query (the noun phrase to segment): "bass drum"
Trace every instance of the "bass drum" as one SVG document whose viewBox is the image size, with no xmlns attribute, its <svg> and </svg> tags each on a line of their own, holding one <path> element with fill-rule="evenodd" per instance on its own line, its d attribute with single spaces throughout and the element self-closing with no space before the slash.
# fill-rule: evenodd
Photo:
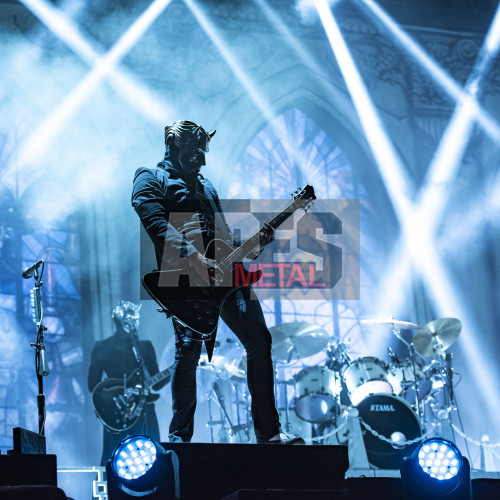
<svg viewBox="0 0 500 500">
<path fill-rule="evenodd" d="M 381 435 L 393 440 L 393 445 L 381 440 L 370 432 L 361 424 L 364 442 L 369 462 L 380 469 L 399 469 L 403 458 L 410 455 L 419 443 L 404 447 L 404 442 L 422 436 L 422 427 L 419 418 L 407 401 L 397 396 L 385 394 L 376 394 L 368 397 L 357 405 L 361 419 Z"/>
</svg>

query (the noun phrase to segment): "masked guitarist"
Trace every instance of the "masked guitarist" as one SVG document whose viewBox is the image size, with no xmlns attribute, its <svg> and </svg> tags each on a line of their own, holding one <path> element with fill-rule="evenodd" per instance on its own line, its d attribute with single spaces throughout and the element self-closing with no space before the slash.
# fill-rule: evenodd
<svg viewBox="0 0 500 500">
<path fill-rule="evenodd" d="M 212 184 L 200 174 L 200 170 L 205 164 L 205 156 L 209 149 L 209 144 L 215 132 L 208 133 L 200 126 L 190 121 L 178 121 L 165 128 L 165 158 L 153 169 L 141 168 L 136 171 L 133 185 L 132 204 L 154 245 L 159 269 L 188 268 L 191 277 L 202 286 L 209 282 L 214 285 L 221 271 L 215 260 L 204 254 L 209 242 L 217 237 L 237 246 L 242 243 L 233 238 L 223 217 L 221 205 L 216 191 Z M 275 404 L 272 361 L 271 356 L 271 335 L 267 327 L 260 304 L 251 287 L 244 287 L 232 292 L 224 303 L 220 316 L 234 333 L 246 350 L 247 360 L 247 381 L 252 400 L 251 410 L 257 442 L 276 444 L 304 444 L 302 439 L 282 432 Z M 176 339 L 176 351 L 172 382 L 173 417 L 169 429 L 169 440 L 173 442 L 190 442 L 193 434 L 196 402 L 196 370 L 201 353 L 202 343 L 190 329 L 174 318 L 173 323 Z M 274 229 L 269 225 L 265 225 L 260 234 L 260 250 L 274 239 Z M 209 358 L 213 353 L 215 338 L 215 332 L 205 343 Z M 257 257 L 258 249 L 252 257 Z"/>
<path fill-rule="evenodd" d="M 103 436 L 103 449 L 101 463 L 103 467 L 111 457 L 113 451 L 123 438 L 131 434 L 145 434 L 159 442 L 160 436 L 154 401 L 160 397 L 156 394 L 150 394 L 146 381 L 149 376 L 158 374 L 158 366 L 154 347 L 150 341 L 140 341 L 137 336 L 137 329 L 139 325 L 139 306 L 127 301 L 120 301 L 112 313 L 115 330 L 114 335 L 96 343 L 92 352 L 88 376 L 88 388 L 92 392 L 94 407 L 104 425 Z M 160 390 L 171 379 L 168 372 L 161 381 L 150 387 L 156 391 Z M 104 373 L 108 378 L 101 381 Z"/>
</svg>

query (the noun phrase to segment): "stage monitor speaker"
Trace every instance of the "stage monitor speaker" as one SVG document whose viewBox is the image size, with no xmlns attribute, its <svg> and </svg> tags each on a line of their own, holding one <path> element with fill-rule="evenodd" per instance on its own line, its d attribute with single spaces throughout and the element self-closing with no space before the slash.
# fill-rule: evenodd
<svg viewBox="0 0 500 500">
<path fill-rule="evenodd" d="M 0 455 L 0 486 L 42 485 L 57 486 L 57 466 L 56 455 Z"/>
<path fill-rule="evenodd" d="M 344 488 L 344 477 L 348 467 L 348 455 L 346 446 L 312 446 L 290 445 L 244 444 L 166 443 L 162 443 L 166 450 L 172 450 L 177 454 L 179 461 L 181 496 L 183 500 L 218 500 L 241 489 L 266 490 L 272 489 L 289 490 L 340 490 Z"/>
<path fill-rule="evenodd" d="M 37 454 L 42 455 L 46 454 L 46 440 L 45 436 L 39 434 L 16 426 L 13 430 L 13 450 L 14 454 Z"/>
</svg>

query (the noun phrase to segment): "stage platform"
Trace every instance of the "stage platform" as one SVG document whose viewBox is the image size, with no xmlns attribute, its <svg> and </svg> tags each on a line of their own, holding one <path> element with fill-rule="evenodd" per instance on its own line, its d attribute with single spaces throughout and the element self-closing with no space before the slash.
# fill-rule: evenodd
<svg viewBox="0 0 500 500">
<path fill-rule="evenodd" d="M 291 446 L 243 444 L 162 443 L 165 449 L 174 451 L 179 458 L 180 491 L 182 500 L 251 500 L 255 499 L 320 500 L 350 499 L 355 500 L 403 500 L 404 496 L 399 470 L 357 470 L 349 469 L 347 446 Z M 471 474 L 474 500 L 500 500 L 500 474 L 475 471 Z M 108 479 L 109 500 L 121 500 L 128 497 L 121 496 Z"/>
<path fill-rule="evenodd" d="M 404 500 L 404 494 L 398 470 L 352 469 L 348 468 L 347 448 L 343 446 L 286 446 L 264 445 L 212 444 L 193 443 L 189 444 L 163 443 L 164 448 L 175 452 L 179 460 L 181 500 L 252 500 L 256 499 L 277 500 L 334 500 L 338 499 L 365 500 Z M 103 467 L 64 467 L 57 469 L 56 455 L 0 455 L 0 498 L 21 500 L 44 499 L 63 500 L 67 497 L 76 500 L 93 498 L 101 500 L 123 500 L 133 498 L 123 494 L 109 478 L 106 485 Z M 474 470 L 471 473 L 473 500 L 500 500 L 500 473 Z M 82 497 L 81 491 L 65 486 L 81 484 L 83 480 L 89 483 Z M 170 500 L 170 496 L 145 496 L 149 500 Z M 70 481 L 58 481 L 61 476 L 67 477 Z"/>
</svg>

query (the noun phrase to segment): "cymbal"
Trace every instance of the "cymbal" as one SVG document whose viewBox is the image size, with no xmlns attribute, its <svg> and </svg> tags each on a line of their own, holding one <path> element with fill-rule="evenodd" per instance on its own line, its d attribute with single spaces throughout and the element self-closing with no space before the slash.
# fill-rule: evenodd
<svg viewBox="0 0 500 500">
<path fill-rule="evenodd" d="M 426 357 L 431 357 L 439 350 L 446 350 L 453 344 L 458 337 L 461 331 L 461 321 L 455 318 L 441 318 L 429 322 L 416 333 L 413 338 L 413 343 L 417 351 L 422 355 Z"/>
<path fill-rule="evenodd" d="M 410 322 L 403 321 L 397 320 L 393 318 L 388 318 L 386 319 L 364 319 L 360 320 L 360 323 L 370 325 L 390 326 L 390 327 L 402 329 L 417 329 L 422 328 L 418 324 Z"/>
<path fill-rule="evenodd" d="M 244 355 L 238 365 L 235 369 L 231 371 L 231 375 L 230 380 L 237 382 L 242 382 L 246 381 L 247 362 L 246 355 Z"/>
<path fill-rule="evenodd" d="M 208 357 L 205 353 L 200 356 L 199 367 L 198 373 L 196 378 L 197 384 L 197 398 L 199 402 L 204 402 L 208 400 L 212 390 L 213 386 L 217 379 L 217 372 L 215 368 L 212 364 L 208 362 Z"/>
<path fill-rule="evenodd" d="M 272 354 L 274 359 L 288 362 L 310 356 L 319 352 L 325 348 L 329 341 L 329 336 L 326 330 L 320 326 L 305 322 L 293 322 L 273 326 L 270 330 L 273 340 Z"/>
<path fill-rule="evenodd" d="M 244 351 L 243 347 L 237 342 L 227 338 L 225 341 L 220 342 L 216 349 L 212 358 L 211 362 L 208 362 L 208 357 L 205 355 L 201 355 L 199 366 L 202 372 L 214 372 L 217 378 L 224 380 L 234 377 L 245 379 L 245 372 L 241 373 L 240 363 L 243 357 Z M 208 380 L 212 383 L 213 376 L 208 374 Z"/>
</svg>

